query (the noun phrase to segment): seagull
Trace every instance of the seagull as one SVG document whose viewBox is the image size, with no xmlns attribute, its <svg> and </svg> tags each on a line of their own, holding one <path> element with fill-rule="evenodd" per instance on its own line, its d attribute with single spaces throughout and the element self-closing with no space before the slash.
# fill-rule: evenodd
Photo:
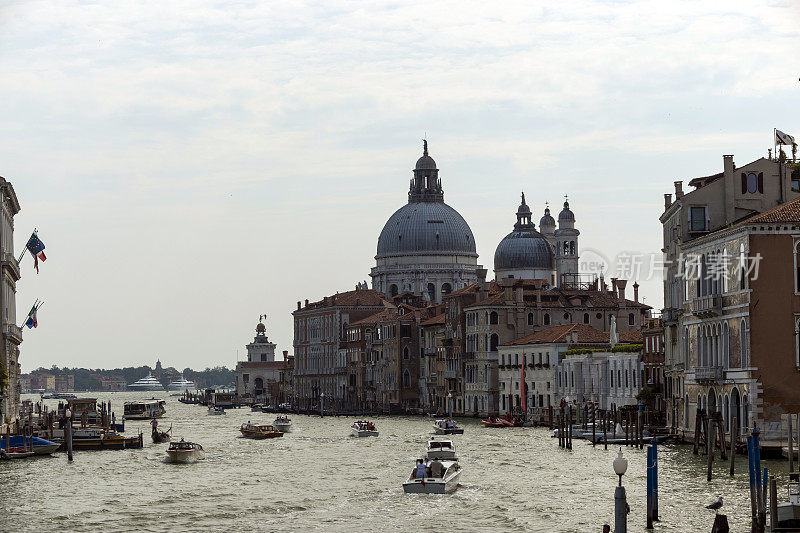
<svg viewBox="0 0 800 533">
<path fill-rule="evenodd" d="M 710 504 L 705 507 L 708 509 L 718 511 L 723 505 L 723 498 L 720 496 L 717 501 Z"/>
</svg>

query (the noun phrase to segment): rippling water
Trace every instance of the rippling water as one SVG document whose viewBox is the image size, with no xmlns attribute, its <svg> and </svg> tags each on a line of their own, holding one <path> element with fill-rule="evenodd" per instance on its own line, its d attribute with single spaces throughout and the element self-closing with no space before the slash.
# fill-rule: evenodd
<svg viewBox="0 0 800 533">
<path fill-rule="evenodd" d="M 438 530 L 600 531 L 603 522 L 613 523 L 613 493 L 617 481 L 611 464 L 616 452 L 575 440 L 573 451 L 560 450 L 545 428 L 484 429 L 477 420 L 462 420 L 466 434 L 454 437 L 463 471 L 458 489 L 453 495 L 404 495 L 402 485 L 431 432 L 432 420 L 426 417 L 376 417 L 379 438 L 349 438 L 350 418 L 293 416 L 293 432 L 279 439 L 256 441 L 239 438 L 238 427 L 244 422 L 271 423 L 275 415 L 254 413 L 246 409 L 230 410 L 226 416 L 208 416 L 202 406 L 185 405 L 170 396 L 161 426 L 174 426 L 173 435 L 203 444 L 208 459 L 191 465 L 164 464 L 166 444 L 151 444 L 148 421 L 126 421 L 126 434 L 145 431 L 145 448 L 140 450 L 76 452 L 71 465 L 63 452 L 34 460 L 0 462 L 0 530 L 98 531 L 116 529 L 164 532 L 165 528 L 189 531 L 230 529 L 234 530 L 285 531 L 305 529 L 409 531 L 431 526 Z M 714 514 L 702 507 L 722 494 L 732 531 L 749 529 L 749 499 L 746 458 L 737 458 L 737 476 L 729 478 L 727 462 L 715 461 L 715 479 L 710 483 L 705 482 L 705 459 L 692 456 L 690 447 L 660 446 L 660 521 L 654 531 L 710 531 Z M 624 449 L 630 465 L 624 480 L 631 508 L 629 530 L 645 531 L 645 450 Z M 151 393 L 98 394 L 100 399 L 110 399 L 119 414 L 125 400 L 150 397 Z M 780 470 L 779 488 L 785 479 L 786 464 L 766 462 L 771 471 Z"/>
</svg>

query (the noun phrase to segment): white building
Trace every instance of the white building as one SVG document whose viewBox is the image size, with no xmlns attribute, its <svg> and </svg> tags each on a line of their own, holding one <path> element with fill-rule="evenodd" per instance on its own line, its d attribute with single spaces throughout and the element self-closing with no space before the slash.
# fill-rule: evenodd
<svg viewBox="0 0 800 533">
<path fill-rule="evenodd" d="M 270 342 L 266 334 L 266 328 L 260 320 L 256 327 L 256 335 L 251 343 L 247 344 L 247 361 L 237 362 L 236 371 L 236 394 L 241 397 L 249 397 L 259 402 L 273 404 L 278 403 L 280 392 L 280 385 L 284 380 L 284 374 L 288 369 L 287 360 L 275 361 L 275 352 L 276 344 Z"/>
</svg>

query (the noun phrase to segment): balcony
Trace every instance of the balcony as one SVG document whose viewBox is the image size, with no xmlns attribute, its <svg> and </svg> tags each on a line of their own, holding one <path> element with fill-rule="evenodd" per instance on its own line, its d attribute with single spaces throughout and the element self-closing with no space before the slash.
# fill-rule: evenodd
<svg viewBox="0 0 800 533">
<path fill-rule="evenodd" d="M 662 322 L 666 325 L 677 325 L 677 324 L 682 313 L 682 309 L 674 308 L 664 308 L 662 311 Z"/>
<path fill-rule="evenodd" d="M 13 255 L 5 251 L 2 255 L 2 264 L 3 268 L 8 268 L 12 272 L 12 276 L 15 282 L 20 279 L 21 275 L 18 263 L 17 262 Z"/>
<path fill-rule="evenodd" d="M 333 373 L 336 374 L 343 374 L 347 372 L 347 367 L 345 366 L 335 366 L 333 369 Z"/>
<path fill-rule="evenodd" d="M 693 314 L 701 318 L 708 318 L 718 316 L 722 314 L 722 295 L 711 295 L 692 299 L 691 304 L 691 309 Z"/>
<path fill-rule="evenodd" d="M 437 348 L 435 347 L 426 347 L 424 351 L 425 356 L 436 356 L 437 354 Z"/>
<path fill-rule="evenodd" d="M 22 343 L 22 329 L 14 324 L 4 324 L 3 334 L 7 337 L 9 337 L 11 341 L 17 344 Z"/>
<path fill-rule="evenodd" d="M 458 378 L 456 370 L 445 370 L 444 373 L 444 378 L 447 379 L 454 379 Z"/>
<path fill-rule="evenodd" d="M 695 380 L 699 383 L 717 383 L 723 380 L 723 371 L 722 367 L 717 366 L 713 367 L 695 367 Z"/>
</svg>

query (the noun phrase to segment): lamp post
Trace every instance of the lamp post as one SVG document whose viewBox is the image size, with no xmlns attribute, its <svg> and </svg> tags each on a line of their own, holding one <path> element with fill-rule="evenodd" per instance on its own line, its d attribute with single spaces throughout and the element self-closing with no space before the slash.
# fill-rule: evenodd
<svg viewBox="0 0 800 533">
<path fill-rule="evenodd" d="M 626 500 L 626 494 L 625 489 L 622 485 L 622 476 L 626 473 L 628 465 L 628 460 L 623 457 L 621 446 L 618 455 L 613 462 L 613 467 L 615 472 L 619 477 L 619 484 L 615 491 L 615 533 L 627 533 L 627 515 L 629 511 L 629 507 Z"/>
<path fill-rule="evenodd" d="M 321 394 L 320 392 L 320 411 L 321 417 L 324 417 L 324 399 L 325 395 L 323 391 Z"/>
<path fill-rule="evenodd" d="M 448 400 L 449 418 L 453 419 L 452 418 L 453 414 L 452 416 L 453 405 L 452 407 L 453 396 L 452 391 L 450 391 L 447 396 Z"/>
<path fill-rule="evenodd" d="M 65 412 L 67 426 L 66 429 L 66 440 L 68 456 L 68 460 L 70 463 L 73 459 L 72 432 L 72 413 L 70 409 L 66 409 Z"/>
</svg>

